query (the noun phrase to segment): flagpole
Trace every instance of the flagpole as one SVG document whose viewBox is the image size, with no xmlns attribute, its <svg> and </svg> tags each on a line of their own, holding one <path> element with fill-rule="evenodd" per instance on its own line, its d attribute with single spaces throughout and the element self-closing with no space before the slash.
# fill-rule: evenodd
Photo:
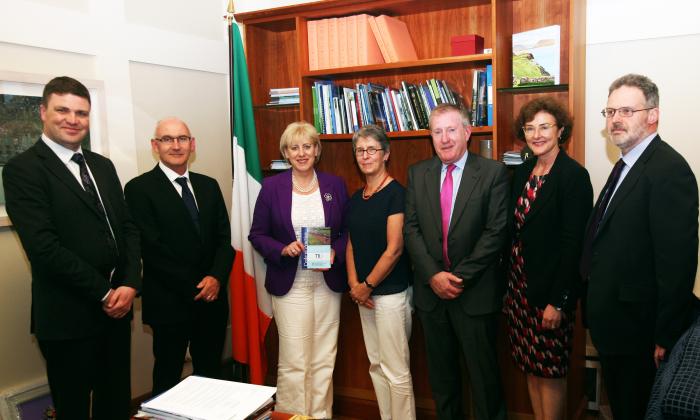
<svg viewBox="0 0 700 420">
<path fill-rule="evenodd" d="M 235 102 L 234 100 L 235 96 L 234 92 L 235 86 L 234 80 L 233 51 L 234 46 L 233 37 L 233 30 L 232 26 L 234 24 L 234 9 L 233 0 L 229 0 L 226 14 L 224 17 L 227 23 L 227 32 L 229 48 L 228 47 L 229 65 L 229 70 L 230 78 L 229 76 L 230 90 L 230 111 L 229 109 L 231 139 L 233 139 L 234 133 L 234 114 Z M 234 171 L 233 147 L 230 148 L 232 167 L 232 180 L 236 171 Z"/>
</svg>

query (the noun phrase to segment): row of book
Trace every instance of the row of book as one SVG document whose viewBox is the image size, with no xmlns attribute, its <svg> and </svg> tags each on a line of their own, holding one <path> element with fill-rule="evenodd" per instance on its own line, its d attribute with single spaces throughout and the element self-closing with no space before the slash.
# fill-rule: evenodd
<svg viewBox="0 0 700 420">
<path fill-rule="evenodd" d="M 307 21 L 307 36 L 310 70 L 367 65 L 401 61 L 418 60 L 415 48 L 405 23 L 398 19 L 384 15 L 376 16 L 364 14 L 350 16 Z"/>
<path fill-rule="evenodd" d="M 484 70 L 477 69 L 473 70 L 472 81 L 472 99 L 471 104 L 472 126 L 493 126 L 493 88 L 492 65 L 488 64 Z"/>
<path fill-rule="evenodd" d="M 428 118 L 431 111 L 438 105 L 444 103 L 451 103 L 459 106 L 462 102 L 461 97 L 450 88 L 444 80 L 430 79 L 423 83 L 414 84 L 401 81 L 401 88 L 391 88 L 374 83 L 356 84 L 354 89 L 333 84 L 329 81 L 317 81 L 312 88 L 314 119 L 314 123 L 320 134 L 349 134 L 370 123 L 383 127 L 386 131 L 408 131 L 428 128 Z"/>
<path fill-rule="evenodd" d="M 298 104 L 300 103 L 299 88 L 297 87 L 292 87 L 288 88 L 273 88 L 269 90 L 269 94 L 270 98 L 266 106 L 280 106 Z"/>
</svg>

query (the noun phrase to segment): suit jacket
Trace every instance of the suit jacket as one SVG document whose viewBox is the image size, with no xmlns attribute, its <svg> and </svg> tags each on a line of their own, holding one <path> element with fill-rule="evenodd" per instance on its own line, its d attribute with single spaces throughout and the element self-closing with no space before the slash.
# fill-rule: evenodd
<svg viewBox="0 0 700 420">
<path fill-rule="evenodd" d="M 548 304 L 574 311 L 581 288 L 581 281 L 579 271 L 579 261 L 586 222 L 590 214 L 593 202 L 593 193 L 588 171 L 561 149 L 544 183 L 530 209 L 519 232 L 519 238 L 522 244 L 522 253 L 527 281 L 527 300 L 531 304 L 544 309 Z M 514 212 L 517 200 L 521 197 L 524 188 L 537 161 L 537 157 L 528 160 L 514 170 L 508 214 L 511 239 L 516 235 Z M 509 253 L 512 245 L 512 239 L 508 244 Z"/>
<path fill-rule="evenodd" d="M 3 175 L 7 211 L 14 224 L 31 265 L 32 273 L 32 332 L 41 340 L 85 338 L 100 333 L 111 319 L 102 310 L 102 299 L 110 289 L 124 285 L 140 290 L 139 236 L 123 198 L 122 188 L 111 160 L 85 149 L 83 154 L 96 183 L 115 238 L 118 252 L 116 260 L 106 240 L 109 230 L 93 200 L 66 166 L 46 144 L 40 139 L 34 146 L 10 160 L 4 168 Z M 110 271 L 115 270 L 110 285 Z"/>
<path fill-rule="evenodd" d="M 267 267 L 265 286 L 269 293 L 276 296 L 283 296 L 291 289 L 296 273 L 299 257 L 282 257 L 281 252 L 284 247 L 296 240 L 291 218 L 292 196 L 292 171 L 288 170 L 274 176 L 265 178 L 255 206 L 252 225 L 248 239 L 265 260 Z M 348 200 L 347 190 L 342 179 L 333 175 L 317 172 L 318 181 L 325 219 L 325 226 L 331 227 L 331 245 L 335 253 L 335 259 L 330 270 L 323 272 L 326 283 L 331 290 L 341 292 L 347 290 L 345 262 L 345 250 L 347 242 L 346 224 L 344 218 Z"/>
<path fill-rule="evenodd" d="M 506 225 L 507 219 L 506 212 L 508 192 L 508 174 L 503 164 L 469 153 L 463 172 L 452 215 L 448 235 L 448 253 L 452 266 L 451 271 L 464 280 L 464 292 L 457 298 L 464 312 L 470 315 L 479 315 L 497 312 L 501 307 L 505 284 L 500 269 L 500 253 L 507 235 Z M 405 243 L 414 265 L 414 297 L 416 306 L 423 311 L 431 311 L 440 300 L 430 287 L 429 280 L 435 274 L 443 270 L 441 213 L 440 204 L 440 187 L 441 161 L 436 157 L 410 166 L 409 170 L 404 231 Z"/>
<path fill-rule="evenodd" d="M 654 344 L 670 349 L 686 327 L 697 263 L 698 239 L 698 190 L 695 176 L 684 158 L 658 136 L 652 141 L 622 181 L 610 202 L 592 244 L 591 270 L 587 283 L 587 305 L 586 314 L 593 342 L 601 353 L 614 354 L 627 354 L 653 351 Z"/>
<path fill-rule="evenodd" d="M 143 274 L 142 312 L 143 322 L 150 325 L 187 322 L 191 319 L 194 308 L 198 305 L 213 313 L 224 313 L 228 311 L 228 301 L 226 287 L 234 258 L 228 214 L 220 188 L 213 178 L 189 171 L 189 177 L 199 211 L 199 232 L 195 227 L 182 198 L 160 167 L 156 165 L 154 169 L 129 181 L 125 187 L 126 199 L 141 233 L 141 244 L 144 269 Z M 201 291 L 195 286 L 207 275 L 217 278 L 221 285 L 218 299 L 212 302 L 194 301 L 194 297 Z"/>
</svg>

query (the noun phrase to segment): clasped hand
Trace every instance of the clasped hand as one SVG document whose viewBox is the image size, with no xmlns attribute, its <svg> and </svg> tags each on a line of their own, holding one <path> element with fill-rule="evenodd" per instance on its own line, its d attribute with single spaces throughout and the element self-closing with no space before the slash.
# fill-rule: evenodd
<svg viewBox="0 0 700 420">
<path fill-rule="evenodd" d="M 111 289 L 103 303 L 103 311 L 109 316 L 116 319 L 124 317 L 131 309 L 134 298 L 136 294 L 136 290 L 127 286 L 121 286 L 115 289 Z"/>
<path fill-rule="evenodd" d="M 369 309 L 373 309 L 374 307 L 373 301 L 370 296 L 372 291 L 369 287 L 362 283 L 358 283 L 350 289 L 350 295 L 353 301 L 354 302 L 365 307 Z"/>
<path fill-rule="evenodd" d="M 463 280 L 452 273 L 444 271 L 435 274 L 429 281 L 430 286 L 436 295 L 442 299 L 447 300 L 455 299 L 462 294 L 464 287 Z"/>
</svg>

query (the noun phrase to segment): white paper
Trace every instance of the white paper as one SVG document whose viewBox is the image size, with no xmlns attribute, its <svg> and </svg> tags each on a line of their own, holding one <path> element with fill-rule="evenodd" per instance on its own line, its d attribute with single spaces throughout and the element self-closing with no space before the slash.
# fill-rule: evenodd
<svg viewBox="0 0 700 420">
<path fill-rule="evenodd" d="M 276 388 L 194 376 L 190 376 L 171 389 L 156 397 L 142 404 L 142 409 L 148 411 L 155 410 L 195 420 L 222 420 L 229 419 L 233 420 L 244 419 L 265 404 L 276 393 Z"/>
</svg>

